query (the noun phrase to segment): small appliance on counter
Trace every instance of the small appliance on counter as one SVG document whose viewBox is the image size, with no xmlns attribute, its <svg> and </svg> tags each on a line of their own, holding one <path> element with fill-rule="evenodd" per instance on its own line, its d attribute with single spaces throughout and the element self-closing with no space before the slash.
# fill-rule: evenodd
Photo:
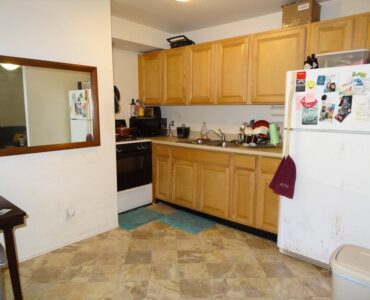
<svg viewBox="0 0 370 300">
<path fill-rule="evenodd" d="M 156 106 L 151 107 L 145 107 L 144 116 L 136 117 L 131 117 L 129 121 L 129 126 L 132 130 L 132 134 L 136 136 L 157 136 L 163 134 L 161 112 L 160 107 Z"/>
<path fill-rule="evenodd" d="M 190 131 L 190 127 L 186 127 L 183 123 L 181 127 L 177 127 L 177 137 L 180 138 L 184 139 L 189 137 Z"/>
</svg>

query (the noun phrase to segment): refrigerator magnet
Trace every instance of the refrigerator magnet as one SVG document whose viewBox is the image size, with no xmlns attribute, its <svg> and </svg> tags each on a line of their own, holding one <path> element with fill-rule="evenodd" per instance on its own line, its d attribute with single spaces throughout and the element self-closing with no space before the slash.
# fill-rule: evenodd
<svg viewBox="0 0 370 300">
<path fill-rule="evenodd" d="M 324 75 L 319 75 L 317 81 L 317 85 L 320 86 L 324 86 L 326 78 L 326 76 Z"/>
<path fill-rule="evenodd" d="M 303 92 L 305 91 L 306 81 L 306 72 L 297 72 L 296 75 L 296 92 Z"/>
<path fill-rule="evenodd" d="M 313 80 L 308 80 L 306 84 L 306 86 L 309 90 L 313 90 L 316 86 L 316 82 Z"/>
<path fill-rule="evenodd" d="M 351 113 L 352 105 L 352 96 L 344 96 L 340 98 L 340 102 L 338 106 L 338 112 L 336 116 L 335 117 L 336 120 L 340 122 L 343 122 L 347 116 Z"/>
</svg>

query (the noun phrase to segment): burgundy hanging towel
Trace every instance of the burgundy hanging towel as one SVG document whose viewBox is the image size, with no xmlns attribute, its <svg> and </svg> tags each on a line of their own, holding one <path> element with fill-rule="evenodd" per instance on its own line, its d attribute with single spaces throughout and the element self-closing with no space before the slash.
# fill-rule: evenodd
<svg viewBox="0 0 370 300">
<path fill-rule="evenodd" d="M 276 172 L 273 179 L 274 185 L 270 187 L 275 193 L 288 198 L 292 199 L 294 195 L 294 191 L 296 178 L 296 167 L 294 162 L 292 158 L 288 155 L 285 159 L 283 159 Z M 275 179 L 276 174 L 277 178 Z"/>
</svg>

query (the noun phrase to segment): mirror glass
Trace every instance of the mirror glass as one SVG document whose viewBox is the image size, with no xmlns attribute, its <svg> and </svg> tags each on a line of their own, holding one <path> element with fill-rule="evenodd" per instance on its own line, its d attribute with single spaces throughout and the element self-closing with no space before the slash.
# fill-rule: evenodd
<svg viewBox="0 0 370 300">
<path fill-rule="evenodd" d="M 58 63 L 6 57 L 0 57 L 0 155 L 5 155 L 93 146 L 99 145 L 99 128 L 97 108 L 96 68 Z"/>
</svg>

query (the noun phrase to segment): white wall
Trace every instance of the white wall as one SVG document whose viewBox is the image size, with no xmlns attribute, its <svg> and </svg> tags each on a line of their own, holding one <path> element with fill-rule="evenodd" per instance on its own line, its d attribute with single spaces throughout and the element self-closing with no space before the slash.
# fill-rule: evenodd
<svg viewBox="0 0 370 300">
<path fill-rule="evenodd" d="M 134 52 L 127 51 L 119 49 L 113 48 L 113 55 L 114 83 L 118 88 L 120 92 L 121 97 L 120 104 L 120 111 L 116 115 L 116 119 L 125 119 L 128 125 L 130 114 L 130 104 L 132 98 L 136 99 L 139 97 L 138 92 L 138 53 Z"/>
<path fill-rule="evenodd" d="M 14 0 L 0 0 L 0 54 L 5 55 L 96 66 L 98 71 L 99 109 L 100 116 L 101 146 L 99 147 L 4 157 L 0 157 L 0 194 L 28 212 L 27 225 L 15 230 L 19 257 L 24 259 L 112 228 L 117 227 L 117 210 L 115 162 L 113 82 L 110 12 L 110 0 L 79 0 L 71 1 L 55 0 L 51 1 L 37 0 L 28 1 Z M 66 208 L 76 211 L 75 216 L 70 221 L 66 221 Z"/>
<path fill-rule="evenodd" d="M 112 38 L 114 39 L 126 41 L 138 44 L 145 45 L 160 49 L 165 49 L 169 47 L 169 45 L 166 39 L 174 35 L 166 32 L 165 32 L 133 22 L 120 18 L 112 16 L 111 18 L 112 28 Z"/>
</svg>

